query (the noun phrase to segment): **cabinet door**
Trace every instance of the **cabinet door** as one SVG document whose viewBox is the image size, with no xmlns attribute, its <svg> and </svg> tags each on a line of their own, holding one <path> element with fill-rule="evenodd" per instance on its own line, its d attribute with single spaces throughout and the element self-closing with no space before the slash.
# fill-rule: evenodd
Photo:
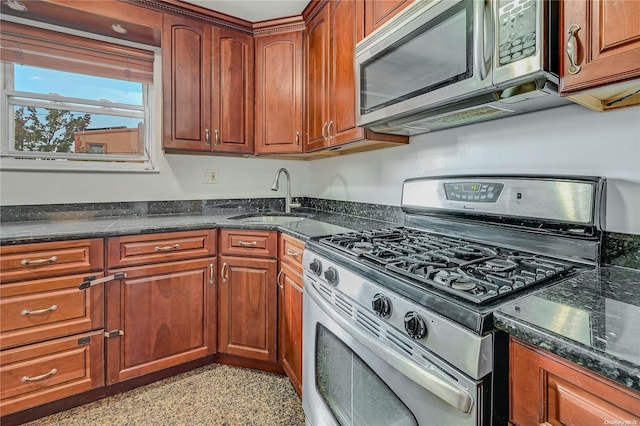
<svg viewBox="0 0 640 426">
<path fill-rule="evenodd" d="M 164 18 L 162 42 L 163 54 L 163 146 L 167 149 L 202 151 L 211 151 L 211 130 L 207 121 L 211 113 L 210 97 L 211 91 L 210 65 L 211 61 L 211 27 L 199 21 L 166 14 Z"/>
<path fill-rule="evenodd" d="M 255 38 L 255 144 L 255 154 L 284 153 L 302 153 L 303 93 L 303 35 L 301 31 Z"/>
<path fill-rule="evenodd" d="M 227 256 L 220 255 L 219 260 L 220 264 L 219 295 L 219 352 L 260 360 L 277 362 L 276 354 L 277 340 L 277 319 L 276 315 L 277 307 L 276 260 Z"/>
<path fill-rule="evenodd" d="M 330 144 L 333 146 L 364 139 L 364 129 L 356 127 L 356 102 L 355 67 L 355 47 L 358 41 L 362 39 L 364 35 L 363 21 L 364 5 L 363 1 L 341 0 L 332 0 L 330 4 L 331 18 L 331 44 L 330 107 L 330 123 L 329 130 L 331 138 Z"/>
<path fill-rule="evenodd" d="M 307 75 L 306 94 L 306 121 L 305 125 L 306 133 L 304 151 L 308 152 L 329 146 L 329 128 L 331 124 L 329 118 L 329 88 L 330 50 L 329 51 L 330 37 L 329 19 L 330 13 L 329 7 L 325 6 L 308 24 L 306 32 L 306 71 Z"/>
<path fill-rule="evenodd" d="M 560 94 L 567 94 L 612 83 L 623 82 L 640 76 L 640 1 L 609 1 L 601 0 L 583 1 L 562 1 L 563 13 L 561 35 L 561 71 Z M 570 39 L 575 48 L 575 63 L 581 68 L 575 74 L 570 73 L 571 65 L 568 54 Z M 575 33 L 575 41 L 570 36 L 569 31 L 576 26 L 580 27 Z"/>
<path fill-rule="evenodd" d="M 202 259 L 119 269 L 117 271 L 126 273 L 126 278 L 108 283 L 106 290 L 107 297 L 106 308 L 107 313 L 106 330 L 112 334 L 107 340 L 107 384 L 129 379 L 197 359 L 215 352 L 216 326 L 215 258 Z"/>
<path fill-rule="evenodd" d="M 410 4 L 414 0 L 365 0 L 365 36 L 370 34 Z"/>
<path fill-rule="evenodd" d="M 253 126 L 254 92 L 253 94 L 254 66 L 253 36 L 226 28 L 213 28 L 213 82 L 212 111 L 213 115 L 210 119 L 214 133 L 210 135 L 214 152 L 247 153 L 253 153 L 254 131 Z"/>
<path fill-rule="evenodd" d="M 615 420 L 637 422 L 640 418 L 640 394 L 600 376 L 566 360 L 512 338 L 510 345 L 509 363 L 510 373 L 510 401 L 509 414 L 511 424 L 523 426 L 544 424 L 559 425 L 595 425 L 611 423 Z"/>
<path fill-rule="evenodd" d="M 286 263 L 281 263 L 281 270 L 278 277 L 279 293 L 279 351 L 282 366 L 295 388 L 299 395 L 301 395 L 302 389 L 302 320 L 303 298 L 303 285 L 302 276 L 289 267 Z"/>
</svg>

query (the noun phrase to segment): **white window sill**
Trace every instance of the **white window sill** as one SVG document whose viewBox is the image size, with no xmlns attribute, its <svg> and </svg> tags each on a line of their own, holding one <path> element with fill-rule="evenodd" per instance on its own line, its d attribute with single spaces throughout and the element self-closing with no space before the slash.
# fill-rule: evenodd
<svg viewBox="0 0 640 426">
<path fill-rule="evenodd" d="M 7 157 L 2 157 L 0 160 L 0 171 L 22 171 L 45 172 L 59 172 L 110 173 L 159 173 L 158 168 L 153 166 L 150 162 L 141 162 L 137 163 L 86 161 L 66 161 L 31 159 L 19 159 Z"/>
</svg>

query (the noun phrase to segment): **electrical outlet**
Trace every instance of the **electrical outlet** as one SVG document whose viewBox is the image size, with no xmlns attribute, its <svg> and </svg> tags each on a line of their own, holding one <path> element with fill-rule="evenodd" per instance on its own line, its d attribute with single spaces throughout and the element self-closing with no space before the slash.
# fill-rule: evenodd
<svg viewBox="0 0 640 426">
<path fill-rule="evenodd" d="M 207 170 L 203 170 L 202 173 L 202 183 L 205 184 L 217 184 L 218 182 L 218 177 L 217 170 L 213 169 L 209 169 Z"/>
</svg>

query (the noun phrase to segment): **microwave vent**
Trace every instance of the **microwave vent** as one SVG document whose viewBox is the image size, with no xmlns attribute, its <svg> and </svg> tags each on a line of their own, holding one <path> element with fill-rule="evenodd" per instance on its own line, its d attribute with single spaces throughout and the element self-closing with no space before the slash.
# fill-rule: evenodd
<svg viewBox="0 0 640 426">
<path fill-rule="evenodd" d="M 514 114 L 514 111 L 489 105 L 481 105 L 479 106 L 442 114 L 403 124 L 397 127 L 409 130 L 418 130 L 424 132 L 432 131 L 484 121 L 494 119 L 505 117 Z"/>
</svg>

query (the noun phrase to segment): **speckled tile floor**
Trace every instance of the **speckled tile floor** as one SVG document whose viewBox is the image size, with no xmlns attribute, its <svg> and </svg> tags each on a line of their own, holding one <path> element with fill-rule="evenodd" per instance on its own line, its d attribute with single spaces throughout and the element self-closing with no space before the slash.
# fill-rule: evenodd
<svg viewBox="0 0 640 426">
<path fill-rule="evenodd" d="M 27 424 L 31 426 L 91 426 L 98 425 L 103 426 L 190 425 L 214 425 L 218 426 L 247 425 L 255 426 L 278 425 L 289 426 L 304 425 L 304 416 L 300 399 L 287 378 L 253 370 L 217 364 L 213 364 L 126 392 L 46 417 Z"/>
</svg>

